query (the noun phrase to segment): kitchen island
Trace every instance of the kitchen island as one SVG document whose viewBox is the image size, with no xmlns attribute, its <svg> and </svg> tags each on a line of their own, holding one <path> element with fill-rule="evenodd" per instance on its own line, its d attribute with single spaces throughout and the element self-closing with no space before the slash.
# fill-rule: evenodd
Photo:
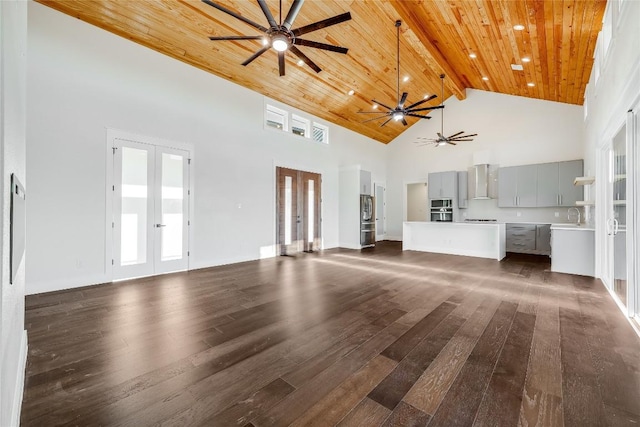
<svg viewBox="0 0 640 427">
<path fill-rule="evenodd" d="M 499 260 L 503 259 L 506 253 L 505 244 L 505 223 L 436 222 L 416 222 L 403 222 L 403 250 L 409 250 L 488 258 Z"/>
</svg>

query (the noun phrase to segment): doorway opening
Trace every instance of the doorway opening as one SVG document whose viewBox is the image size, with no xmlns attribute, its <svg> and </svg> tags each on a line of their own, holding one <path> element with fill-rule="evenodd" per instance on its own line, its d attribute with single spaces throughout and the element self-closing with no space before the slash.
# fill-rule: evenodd
<svg viewBox="0 0 640 427">
<path fill-rule="evenodd" d="M 292 256 L 302 252 L 312 252 L 319 249 L 321 245 L 321 174 L 280 167 L 276 167 L 276 174 L 277 189 L 276 194 L 276 227 L 278 254 L 285 256 Z"/>
<path fill-rule="evenodd" d="M 112 200 L 109 213 L 112 245 L 111 251 L 112 279 L 117 280 L 187 270 L 189 253 L 189 206 L 190 190 L 189 184 L 191 155 L 190 151 L 151 144 L 144 138 L 128 139 L 115 137 L 111 141 L 113 179 L 111 188 Z"/>
</svg>

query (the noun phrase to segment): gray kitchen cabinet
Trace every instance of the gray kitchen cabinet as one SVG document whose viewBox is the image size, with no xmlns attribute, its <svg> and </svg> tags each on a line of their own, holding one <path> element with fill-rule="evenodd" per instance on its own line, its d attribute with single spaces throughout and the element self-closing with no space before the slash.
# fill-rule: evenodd
<svg viewBox="0 0 640 427">
<path fill-rule="evenodd" d="M 538 182 L 537 193 L 537 207 L 575 206 L 575 202 L 582 199 L 582 188 L 574 186 L 573 182 L 576 177 L 582 176 L 583 170 L 583 160 L 570 161 L 541 164 L 537 165 Z"/>
<path fill-rule="evenodd" d="M 456 174 L 458 174 L 458 208 L 468 208 L 468 171 L 460 171 Z"/>
<path fill-rule="evenodd" d="M 537 207 L 551 207 L 558 206 L 559 199 L 558 186 L 558 182 L 559 170 L 558 163 L 537 164 L 538 181 L 537 194 Z"/>
<path fill-rule="evenodd" d="M 498 207 L 536 207 L 537 189 L 537 165 L 523 165 L 525 166 L 505 167 L 499 169 L 498 202 Z"/>
<path fill-rule="evenodd" d="M 575 178 L 583 175 L 583 160 L 575 160 L 573 161 L 559 162 L 559 192 L 560 202 L 559 206 L 563 206 L 568 207 L 576 205 L 576 201 L 583 200 L 583 187 L 574 185 Z"/>
<path fill-rule="evenodd" d="M 547 255 L 551 254 L 551 224 L 537 224 L 536 227 L 536 250 L 541 253 Z"/>
<path fill-rule="evenodd" d="M 369 171 L 364 170 L 360 170 L 360 194 L 363 195 L 372 195 L 372 185 L 371 172 Z"/>
<path fill-rule="evenodd" d="M 506 225 L 506 251 L 510 252 L 546 255 L 550 255 L 551 251 L 551 242 L 550 244 L 551 235 L 550 224 L 530 224 L 512 223 Z"/>
<path fill-rule="evenodd" d="M 428 193 L 429 199 L 453 199 L 457 198 L 458 194 L 457 178 L 458 176 L 456 171 L 450 171 L 452 172 L 428 173 Z"/>
</svg>

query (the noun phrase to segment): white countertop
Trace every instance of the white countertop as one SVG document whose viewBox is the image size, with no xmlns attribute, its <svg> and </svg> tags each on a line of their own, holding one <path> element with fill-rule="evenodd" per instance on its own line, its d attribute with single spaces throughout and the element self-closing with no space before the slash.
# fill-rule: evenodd
<svg viewBox="0 0 640 427">
<path fill-rule="evenodd" d="M 561 223 L 559 224 L 551 224 L 551 230 L 559 230 L 582 231 L 595 231 L 595 228 L 589 225 L 585 224 L 577 225 L 574 223 Z"/>
<path fill-rule="evenodd" d="M 442 226 L 440 225 L 449 226 L 493 226 L 504 225 L 504 223 L 498 222 L 450 222 L 428 221 L 406 221 L 405 224 L 416 225 L 422 225 L 435 226 L 435 225 Z"/>
</svg>

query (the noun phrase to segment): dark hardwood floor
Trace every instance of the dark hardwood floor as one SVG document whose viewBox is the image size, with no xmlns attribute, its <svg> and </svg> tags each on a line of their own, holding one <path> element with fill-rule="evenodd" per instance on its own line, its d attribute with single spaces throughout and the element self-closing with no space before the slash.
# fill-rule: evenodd
<svg viewBox="0 0 640 427">
<path fill-rule="evenodd" d="M 502 261 L 404 251 L 398 243 L 384 242 L 368 251 L 335 250 L 238 264 L 26 297 L 29 350 L 22 426 L 92 425 L 317 426 L 620 426 L 640 424 L 640 341 L 599 281 L 584 277 L 552 273 L 545 258 L 512 256 Z"/>
</svg>

